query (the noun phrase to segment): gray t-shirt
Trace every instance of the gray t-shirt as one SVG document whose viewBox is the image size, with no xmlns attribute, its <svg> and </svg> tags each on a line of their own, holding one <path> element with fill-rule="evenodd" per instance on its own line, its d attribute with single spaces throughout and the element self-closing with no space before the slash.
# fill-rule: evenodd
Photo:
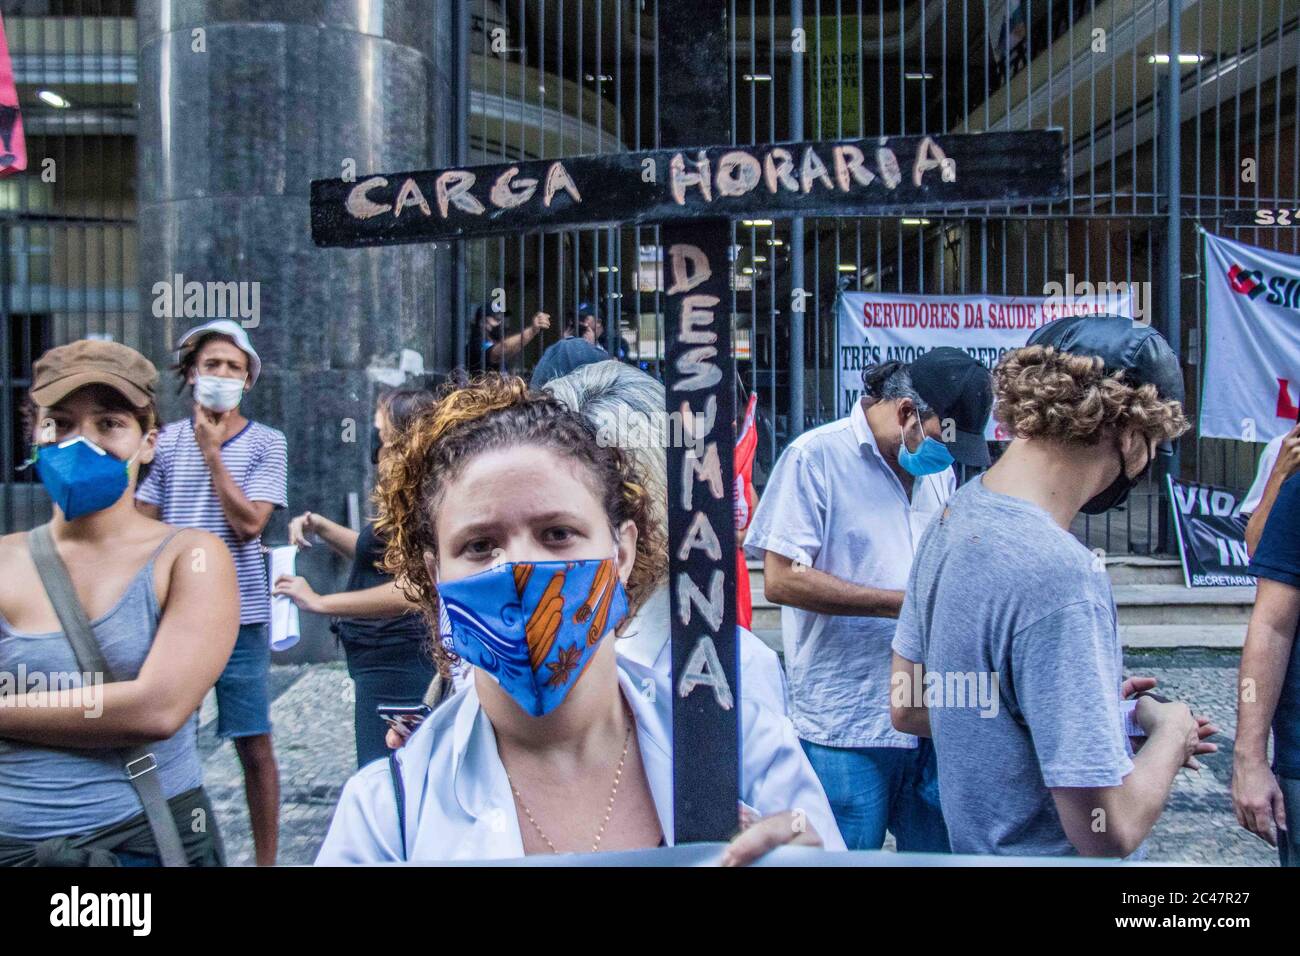
<svg viewBox="0 0 1300 956">
<path fill-rule="evenodd" d="M 1064 832 L 1049 787 L 1117 787 L 1134 767 L 1121 716 L 1122 651 L 1110 583 L 1103 564 L 1044 511 L 1024 500 L 990 492 L 977 477 L 957 491 L 920 541 L 893 644 L 897 654 L 925 665 L 908 687 L 927 704 L 938 762 L 941 803 L 954 853 L 1069 856 L 1076 852 Z"/>
</svg>

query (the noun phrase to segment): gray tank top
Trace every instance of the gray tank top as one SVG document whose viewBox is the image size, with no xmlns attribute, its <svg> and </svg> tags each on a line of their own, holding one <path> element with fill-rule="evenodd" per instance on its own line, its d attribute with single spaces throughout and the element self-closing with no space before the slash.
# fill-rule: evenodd
<svg viewBox="0 0 1300 956">
<path fill-rule="evenodd" d="M 119 752 L 107 749 L 54 749 L 12 740 L 0 740 L 0 836 L 31 841 L 95 831 L 143 813 L 143 808 L 124 771 Z M 91 624 L 105 658 L 118 680 L 135 679 L 151 647 L 161 614 L 153 588 L 153 569 L 158 554 L 179 529 L 165 539 L 129 584 L 116 604 Z M 75 655 L 62 631 L 37 634 L 18 632 L 0 613 L 0 674 L 10 685 L 1 689 L 9 693 L 83 685 Z M 196 746 L 197 716 L 195 712 L 174 736 L 149 746 L 157 760 L 162 788 L 168 799 L 202 784 L 202 769 Z"/>
</svg>

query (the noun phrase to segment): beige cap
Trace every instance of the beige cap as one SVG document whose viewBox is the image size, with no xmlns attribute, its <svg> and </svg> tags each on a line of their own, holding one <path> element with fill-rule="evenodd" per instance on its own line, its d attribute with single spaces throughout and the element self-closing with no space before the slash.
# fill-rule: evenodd
<svg viewBox="0 0 1300 956">
<path fill-rule="evenodd" d="M 79 340 L 48 350 L 34 364 L 30 395 L 39 407 L 49 408 L 80 387 L 92 384 L 103 384 L 121 392 L 136 408 L 144 408 L 154 401 L 158 373 L 154 365 L 139 352 L 121 343 L 98 340 Z"/>
</svg>

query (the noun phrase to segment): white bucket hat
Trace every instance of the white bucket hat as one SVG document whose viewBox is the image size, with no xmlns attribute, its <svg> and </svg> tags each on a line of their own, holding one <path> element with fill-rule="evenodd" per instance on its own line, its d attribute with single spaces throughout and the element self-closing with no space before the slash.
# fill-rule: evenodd
<svg viewBox="0 0 1300 956">
<path fill-rule="evenodd" d="M 202 336 L 209 334 L 219 334 L 231 338 L 239 348 L 247 354 L 249 359 L 249 385 L 255 384 L 260 373 L 261 367 L 260 358 L 252 346 L 245 329 L 238 323 L 230 319 L 217 319 L 191 329 L 182 336 L 177 349 L 178 357 L 184 354 L 187 349 L 193 347 Z"/>
</svg>

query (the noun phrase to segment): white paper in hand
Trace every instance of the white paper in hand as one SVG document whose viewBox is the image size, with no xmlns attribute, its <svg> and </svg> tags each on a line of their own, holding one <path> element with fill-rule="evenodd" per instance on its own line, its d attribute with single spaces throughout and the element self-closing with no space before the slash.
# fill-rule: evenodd
<svg viewBox="0 0 1300 956">
<path fill-rule="evenodd" d="M 273 651 L 284 651 L 294 646 L 300 639 L 299 610 L 289 597 L 282 595 L 271 597 L 271 608 L 270 646 Z M 294 575 L 296 558 L 298 548 L 292 545 L 271 548 L 269 567 L 269 576 L 271 587 L 281 575 Z"/>
</svg>

